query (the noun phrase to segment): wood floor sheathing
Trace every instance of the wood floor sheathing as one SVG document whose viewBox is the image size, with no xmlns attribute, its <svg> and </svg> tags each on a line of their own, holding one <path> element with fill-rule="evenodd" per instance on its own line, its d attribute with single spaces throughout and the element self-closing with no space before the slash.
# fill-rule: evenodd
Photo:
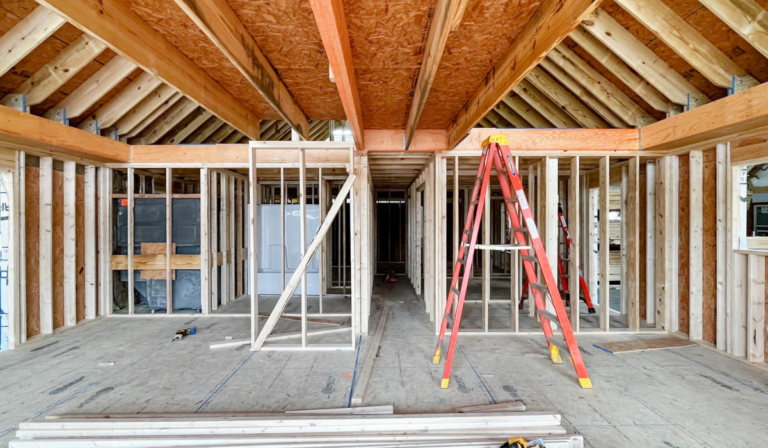
<svg viewBox="0 0 768 448">
<path fill-rule="evenodd" d="M 455 407 L 523 400 L 529 410 L 561 412 L 565 427 L 584 436 L 588 447 L 686 448 L 691 447 L 753 446 L 754 441 L 768 440 L 768 373 L 700 346 L 614 356 L 591 346 L 599 341 L 626 341 L 657 337 L 640 335 L 580 335 L 579 342 L 595 388 L 589 391 L 578 388 L 571 364 L 553 365 L 546 357 L 544 337 L 465 337 L 459 341 L 449 390 L 439 389 L 442 367 L 431 364 L 435 338 L 425 314 L 409 283 L 402 276 L 399 284 L 384 283 L 377 277 L 374 294 L 391 307 L 380 351 L 366 397 L 366 405 L 393 404 L 396 413 L 451 412 Z M 210 350 L 208 344 L 231 336 L 236 339 L 249 337 L 248 317 L 161 317 L 105 318 L 25 345 L 22 349 L 0 353 L 0 445 L 6 446 L 21 421 L 61 413 L 210 412 L 267 412 L 348 406 L 357 359 L 362 360 L 370 337 L 364 337 L 361 351 L 321 353 L 251 352 L 246 348 Z M 179 342 L 171 342 L 174 330 L 195 325 L 198 333 Z M 373 336 L 383 301 L 375 299 L 371 332 Z"/>
</svg>

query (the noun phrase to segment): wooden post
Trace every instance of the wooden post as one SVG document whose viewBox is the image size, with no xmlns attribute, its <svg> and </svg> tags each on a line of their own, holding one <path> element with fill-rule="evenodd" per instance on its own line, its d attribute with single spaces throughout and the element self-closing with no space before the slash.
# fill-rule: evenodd
<svg viewBox="0 0 768 448">
<path fill-rule="evenodd" d="M 716 346 L 718 350 L 726 350 L 726 326 L 726 320 L 727 310 L 726 303 L 727 293 L 726 289 L 727 265 L 728 258 L 726 254 L 727 238 L 726 226 L 727 214 L 727 173 L 728 157 L 726 144 L 717 144 L 716 149 L 716 210 L 717 216 L 716 239 L 716 247 L 717 253 L 716 258 L 717 280 L 716 303 Z"/>
<path fill-rule="evenodd" d="M 211 295 L 211 311 L 217 310 L 219 301 L 218 272 L 219 233 L 218 226 L 219 219 L 218 214 L 219 209 L 218 204 L 218 172 L 214 170 L 209 171 L 210 179 L 210 235 L 211 243 L 210 243 L 212 258 L 210 267 L 211 273 L 210 277 Z"/>
<path fill-rule="evenodd" d="M 281 228 L 280 232 L 281 236 L 281 288 L 285 288 L 285 267 L 286 263 L 285 256 L 286 247 L 285 240 L 285 210 L 287 193 L 285 183 L 284 168 L 280 167 L 280 185 L 281 191 L 280 206 L 281 214 Z"/>
<path fill-rule="evenodd" d="M 324 238 L 321 243 L 319 251 L 320 251 L 319 260 L 320 283 L 319 288 L 319 313 L 323 315 L 323 296 L 325 292 L 326 282 L 326 249 L 327 251 L 326 239 Z M 324 222 L 326 215 L 325 192 L 325 184 L 323 180 L 323 170 L 321 166 L 318 170 L 318 203 L 320 223 Z"/>
<path fill-rule="evenodd" d="M 701 150 L 692 150 L 689 154 L 689 240 L 689 340 L 701 340 L 703 331 L 703 281 L 701 273 L 703 272 L 703 160 L 703 154 Z"/>
<path fill-rule="evenodd" d="M 747 271 L 748 275 L 747 288 L 747 341 L 748 345 L 747 352 L 747 359 L 751 362 L 760 363 L 764 363 L 765 339 L 765 284 L 766 260 L 765 256 L 754 255 L 750 254 L 747 259 Z"/>
<path fill-rule="evenodd" d="M 598 281 L 599 273 L 597 267 L 597 263 L 598 223 L 597 219 L 599 188 L 595 189 L 589 189 L 590 179 L 588 175 L 586 179 L 588 202 L 587 212 L 588 212 L 588 240 L 587 254 L 588 258 L 587 263 L 589 273 L 588 280 L 589 289 L 593 299 L 598 295 Z M 598 297 L 601 302 L 602 298 Z"/>
<path fill-rule="evenodd" d="M 249 269 L 251 309 L 251 340 L 253 345 L 259 332 L 258 313 L 258 215 L 257 193 L 258 193 L 256 148 L 250 148 L 249 155 L 249 162 L 250 166 L 249 175 L 249 203 L 250 207 L 249 212 L 249 243 L 250 247 L 249 260 Z M 281 190 L 281 197 L 285 192 Z"/>
<path fill-rule="evenodd" d="M 134 271 L 133 266 L 134 244 L 134 168 L 127 168 L 127 203 L 128 225 L 127 231 L 128 247 L 127 253 L 128 275 L 128 289 L 127 293 L 128 307 L 129 314 L 134 314 Z"/>
<path fill-rule="evenodd" d="M 227 260 L 228 268 L 228 290 L 229 294 L 227 300 L 228 302 L 237 299 L 236 286 L 236 246 L 235 242 L 236 238 L 236 222 L 235 218 L 236 214 L 235 191 L 235 176 L 229 176 L 228 189 L 228 256 Z"/>
<path fill-rule="evenodd" d="M 167 306 L 166 313 L 171 314 L 173 310 L 173 274 L 172 267 L 173 245 L 173 215 L 172 211 L 173 197 L 173 191 L 172 168 L 166 168 L 165 178 L 166 182 L 165 188 L 166 208 L 166 269 L 166 304 Z"/>
<path fill-rule="evenodd" d="M 64 263 L 64 326 L 74 326 L 77 322 L 77 283 L 76 278 L 77 274 L 76 249 L 76 163 L 72 161 L 64 161 L 63 209 Z"/>
<path fill-rule="evenodd" d="M 731 163 L 730 168 L 728 203 L 728 232 L 727 256 L 731 259 L 729 277 L 727 281 L 729 292 L 726 305 L 727 351 L 734 356 L 741 357 L 746 357 L 746 305 L 743 292 L 746 269 L 746 261 L 744 256 L 738 255 L 734 252 L 741 248 L 742 226 L 741 202 L 743 198 L 742 193 L 742 183 L 746 183 L 746 179 L 742 179 L 743 173 L 743 166 Z"/>
<path fill-rule="evenodd" d="M 676 210 L 672 210 L 676 205 L 677 192 L 676 165 L 677 156 L 666 156 L 661 159 L 660 171 L 657 176 L 656 197 L 656 258 L 655 262 L 656 306 L 656 327 L 668 331 L 673 331 L 674 306 L 673 302 L 675 297 L 672 293 L 677 281 L 671 277 L 676 276 L 675 263 L 677 255 L 675 242 L 677 233 L 675 222 Z"/>
<path fill-rule="evenodd" d="M 305 149 L 299 149 L 299 189 L 300 211 L 300 253 L 303 259 L 306 251 L 306 168 Z M 302 347 L 306 347 L 307 343 L 306 339 L 307 325 L 307 276 L 305 270 L 301 277 L 301 343 Z"/>
<path fill-rule="evenodd" d="M 544 246 L 554 279 L 559 279 L 558 268 L 558 254 L 559 250 L 558 243 L 558 179 L 558 159 L 551 157 L 544 157 L 544 178 L 541 184 L 542 188 L 542 214 L 540 220 L 543 221 L 539 228 L 544 230 L 543 234 Z M 551 300 L 545 300 L 546 306 L 546 310 L 554 314 L 555 310 Z M 553 329 L 557 328 L 555 322 L 549 321 Z"/>
<path fill-rule="evenodd" d="M 98 215 L 99 223 L 99 254 L 100 258 L 99 279 L 99 315 L 108 315 L 112 314 L 113 301 L 112 294 L 112 270 L 111 266 L 112 246 L 112 231 L 111 227 L 112 219 L 112 168 L 100 167 L 99 183 L 100 187 L 99 192 L 99 211 Z"/>
<path fill-rule="evenodd" d="M 424 250 L 425 256 L 424 264 L 425 268 L 424 289 L 424 298 L 430 322 L 434 322 L 435 318 L 434 307 L 434 298 L 435 294 L 434 289 L 434 245 L 435 241 L 434 228 L 434 211 L 435 207 L 434 188 L 434 179 L 436 168 L 434 159 L 429 163 L 424 189 L 425 200 L 424 213 L 424 218 L 425 222 L 424 226 L 425 232 L 424 236 L 425 246 Z"/>
<path fill-rule="evenodd" d="M 96 282 L 97 266 L 96 233 L 97 224 L 96 209 L 96 166 L 85 166 L 84 173 L 84 207 L 85 241 L 84 240 L 85 249 L 85 319 L 95 319 L 96 315 L 97 286 Z"/>
<path fill-rule="evenodd" d="M 580 260 L 580 230 L 581 222 L 579 218 L 580 202 L 580 161 L 579 156 L 574 156 L 570 162 L 570 169 L 568 209 L 568 228 L 571 239 L 571 244 L 569 252 L 568 272 L 569 276 L 570 306 L 571 316 L 570 318 L 573 331 L 578 332 L 580 328 L 580 298 L 581 290 L 579 278 Z"/>
<path fill-rule="evenodd" d="M 639 245 L 640 237 L 639 229 L 640 181 L 639 177 L 640 167 L 640 157 L 634 157 L 629 160 L 627 186 L 627 202 L 626 215 L 622 218 L 627 220 L 626 229 L 626 240 L 621 242 L 626 244 L 627 270 L 626 275 L 628 330 L 637 332 L 640 328 L 639 302 L 640 298 L 640 269 L 639 265 L 640 259 Z"/>
<path fill-rule="evenodd" d="M 243 196 L 243 180 L 239 179 L 235 179 L 236 193 L 236 210 L 235 214 L 236 224 L 236 251 L 234 259 L 235 266 L 236 288 L 236 295 L 239 299 L 244 293 L 243 288 L 243 265 L 242 261 L 244 257 L 242 252 L 244 243 L 243 232 L 243 209 L 244 205 Z"/>
<path fill-rule="evenodd" d="M 620 265 L 620 312 L 623 316 L 627 314 L 626 275 L 627 266 L 626 253 L 626 235 L 627 231 L 626 227 L 627 221 L 626 217 L 627 203 L 627 190 L 628 166 L 621 166 L 621 207 L 620 214 L 621 218 L 620 233 L 620 254 L 621 258 Z"/>
<path fill-rule="evenodd" d="M 218 185 L 220 192 L 218 220 L 219 218 L 219 250 L 222 260 L 220 270 L 221 274 L 219 279 L 221 292 L 220 297 L 221 306 L 226 305 L 230 297 L 229 283 L 228 246 L 229 232 L 228 225 L 229 221 L 228 216 L 229 212 L 228 197 L 228 176 L 221 171 L 218 175 L 219 181 Z"/>
<path fill-rule="evenodd" d="M 16 183 L 18 219 L 16 225 L 18 230 L 15 240 L 20 242 L 17 245 L 17 268 L 18 288 L 16 289 L 18 296 L 18 309 L 17 307 L 18 323 L 17 327 L 19 335 L 18 342 L 22 343 L 26 342 L 27 336 L 26 290 L 26 215 L 25 211 L 26 197 L 26 155 L 24 151 L 17 151 L 16 168 Z"/>
<path fill-rule="evenodd" d="M 646 199 L 646 273 L 646 324 L 651 325 L 656 324 L 656 293 L 655 268 L 656 258 L 655 238 L 656 232 L 655 227 L 656 217 L 656 163 L 648 162 L 646 165 Z"/>
<path fill-rule="evenodd" d="M 609 248 L 610 244 L 609 239 L 609 215 L 610 173 L 609 156 L 600 157 L 599 166 L 599 268 L 600 272 L 599 299 L 599 320 L 601 330 L 608 331 L 610 327 L 610 287 L 609 283 L 610 267 Z"/>
<path fill-rule="evenodd" d="M 669 202 L 667 215 L 670 222 L 668 229 L 668 235 L 670 242 L 667 246 L 670 250 L 667 256 L 670 269 L 670 275 L 667 281 L 670 317 L 668 319 L 668 331 L 677 332 L 679 328 L 679 290 L 678 286 L 679 282 L 679 260 L 678 256 L 679 240 L 678 230 L 679 226 L 679 158 L 676 156 L 669 156 L 669 164 L 670 172 L 668 178 L 669 185 L 667 195 Z"/>
<path fill-rule="evenodd" d="M 17 151 L 15 155 L 14 168 L 6 167 L 0 172 L 3 182 L 9 208 L 7 217 L 8 221 L 7 233 L 9 249 L 7 271 L 7 306 L 5 310 L 8 316 L 7 325 L 7 348 L 13 350 L 20 344 L 20 338 L 19 325 L 22 318 L 26 319 L 20 314 L 19 275 L 18 267 L 20 263 L 19 252 L 19 246 L 26 243 L 22 240 L 17 239 L 20 204 L 18 200 L 18 172 L 19 156 Z"/>
<path fill-rule="evenodd" d="M 39 168 L 39 204 L 40 208 L 39 225 L 39 276 L 40 326 L 40 334 L 51 334 L 53 330 L 52 275 L 52 157 L 40 157 Z"/>
<path fill-rule="evenodd" d="M 211 252 L 210 245 L 211 241 L 210 232 L 210 203 L 211 195 L 209 189 L 211 183 L 209 179 L 209 168 L 201 168 L 200 173 L 200 223 L 201 227 L 200 244 L 200 252 L 201 264 L 200 268 L 201 286 L 201 310 L 203 314 L 209 314 L 211 303 L 210 299 L 211 295 Z"/>
</svg>

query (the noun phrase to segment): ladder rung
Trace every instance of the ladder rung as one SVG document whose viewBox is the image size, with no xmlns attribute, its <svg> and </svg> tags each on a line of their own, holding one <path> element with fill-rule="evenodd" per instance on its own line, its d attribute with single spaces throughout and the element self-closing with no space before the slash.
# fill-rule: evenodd
<svg viewBox="0 0 768 448">
<path fill-rule="evenodd" d="M 524 260 L 526 260 L 534 263 L 538 263 L 538 259 L 534 256 L 530 255 L 523 255 L 520 257 Z"/>
<path fill-rule="evenodd" d="M 548 289 L 546 285 L 539 283 L 529 283 L 529 285 L 533 288 L 537 289 L 545 293 L 548 293 Z"/>
<path fill-rule="evenodd" d="M 531 249 L 531 246 L 524 246 L 508 244 L 492 245 L 476 244 L 474 249 L 487 250 L 492 250 L 505 251 L 516 250 Z M 464 247 L 469 247 L 469 243 L 464 243 Z"/>
<path fill-rule="evenodd" d="M 454 322 L 453 317 L 448 313 L 444 313 L 444 318 L 449 322 L 447 323 L 451 326 L 447 327 L 453 329 L 453 324 Z"/>
<path fill-rule="evenodd" d="M 559 277 L 563 278 L 570 278 L 570 274 L 564 274 Z"/>
<path fill-rule="evenodd" d="M 464 233 L 468 235 L 471 235 L 472 233 L 472 231 L 470 230 L 465 230 Z"/>
<path fill-rule="evenodd" d="M 454 293 L 456 298 L 458 299 L 459 295 L 460 295 L 460 291 L 455 287 L 451 287 L 451 291 Z"/>
<path fill-rule="evenodd" d="M 476 205 L 478 204 L 478 200 L 474 200 L 476 201 L 472 201 L 471 200 L 470 205 Z"/>
<path fill-rule="evenodd" d="M 542 316 L 555 323 L 559 323 L 559 322 L 556 315 L 548 311 L 544 310 L 537 310 L 538 314 Z"/>
<path fill-rule="evenodd" d="M 559 348 L 559 349 L 564 351 L 570 355 L 570 352 L 565 341 L 555 337 L 556 336 L 551 336 L 553 337 L 546 338 L 549 343 Z"/>
<path fill-rule="evenodd" d="M 459 264 L 464 265 L 466 264 L 466 259 L 464 258 L 457 260 L 457 263 L 461 263 Z"/>
<path fill-rule="evenodd" d="M 518 232 L 523 232 L 527 233 L 528 231 L 528 229 L 524 227 L 513 227 L 513 231 Z"/>
<path fill-rule="evenodd" d="M 518 202 L 517 198 L 513 197 L 505 199 L 505 202 L 510 203 L 514 203 Z"/>
</svg>

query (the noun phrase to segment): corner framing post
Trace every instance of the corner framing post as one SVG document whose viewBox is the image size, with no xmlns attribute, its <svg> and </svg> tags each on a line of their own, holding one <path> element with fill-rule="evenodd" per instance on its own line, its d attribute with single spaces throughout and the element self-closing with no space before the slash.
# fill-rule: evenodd
<svg viewBox="0 0 768 448">
<path fill-rule="evenodd" d="M 96 166 L 85 166 L 84 173 L 84 197 L 85 251 L 85 319 L 90 320 L 96 318 L 97 302 L 97 286 L 96 282 L 97 274 L 97 264 L 96 231 L 97 233 L 96 196 L 97 187 L 96 180 Z"/>
<path fill-rule="evenodd" d="M 656 204 L 656 163 L 647 162 L 646 167 L 646 252 L 646 289 L 645 293 L 646 307 L 646 324 L 651 325 L 656 324 L 656 297 L 655 276 L 656 250 L 655 245 L 656 233 L 655 226 Z"/>
<path fill-rule="evenodd" d="M 640 327 L 639 303 L 640 297 L 639 281 L 640 277 L 640 270 L 639 263 L 641 254 L 639 252 L 639 203 L 640 181 L 639 177 L 640 167 L 640 157 L 634 157 L 629 160 L 627 185 L 626 234 L 626 257 L 627 269 L 626 276 L 628 327 L 629 331 L 638 331 Z"/>
<path fill-rule="evenodd" d="M 39 271 L 40 333 L 44 335 L 53 333 L 52 261 L 52 157 L 41 157 L 39 164 L 39 205 L 40 209 L 39 226 Z"/>
<path fill-rule="evenodd" d="M 689 154 L 689 196 L 690 200 L 689 213 L 689 340 L 701 340 L 703 332 L 703 281 L 702 276 L 696 274 L 702 272 L 703 266 L 703 156 L 702 150 L 692 150 Z"/>
<path fill-rule="evenodd" d="M 173 274 L 172 267 L 173 245 L 172 241 L 173 231 L 172 206 L 173 200 L 173 191 L 172 168 L 166 168 L 166 174 L 165 172 L 166 182 L 165 188 L 166 206 L 166 278 L 166 301 L 167 307 L 166 312 L 171 315 L 173 308 Z"/>
<path fill-rule="evenodd" d="M 610 274 L 609 239 L 609 208 L 610 180 L 610 169 L 609 156 L 600 157 L 599 166 L 599 273 L 599 322 L 601 330 L 606 331 L 610 330 L 610 291 L 609 278 Z"/>
<path fill-rule="evenodd" d="M 258 216 L 257 191 L 258 193 L 257 170 L 257 162 L 256 149 L 252 147 L 249 150 L 249 162 L 250 166 L 249 175 L 249 224 L 248 228 L 249 232 L 248 238 L 250 247 L 249 260 L 249 265 L 251 312 L 251 346 L 255 344 L 256 338 L 259 333 L 258 311 Z M 285 192 L 281 191 L 281 197 Z"/>
<path fill-rule="evenodd" d="M 201 226 L 200 245 L 200 256 L 201 264 L 200 268 L 201 286 L 201 310 L 203 314 L 210 314 L 211 295 L 210 278 L 211 271 L 210 232 L 210 191 L 209 168 L 200 168 L 200 222 Z"/>
<path fill-rule="evenodd" d="M 64 327 L 70 327 L 77 324 L 77 285 L 76 243 L 77 237 L 76 230 L 76 163 L 72 161 L 64 161 L 63 211 L 64 263 Z"/>
<path fill-rule="evenodd" d="M 717 216 L 716 239 L 717 252 L 716 257 L 717 279 L 716 302 L 716 346 L 718 350 L 726 350 L 726 325 L 726 310 L 727 292 L 726 287 L 727 257 L 726 253 L 727 239 L 727 182 L 728 153 L 726 144 L 717 144 L 716 149 L 716 212 Z"/>
<path fill-rule="evenodd" d="M 303 148 L 299 150 L 299 182 L 300 218 L 300 252 L 302 259 L 306 252 L 306 164 L 305 151 Z M 301 343 L 302 347 L 306 347 L 307 343 L 307 277 L 306 270 L 302 273 L 301 280 Z"/>
<path fill-rule="evenodd" d="M 134 175 L 134 168 L 127 168 L 127 190 L 128 236 L 128 252 L 127 256 L 128 270 L 128 308 L 129 314 L 134 314 L 134 280 L 133 257 L 135 249 L 134 246 Z"/>
<path fill-rule="evenodd" d="M 574 332 L 578 332 L 580 327 L 580 291 L 581 291 L 579 278 L 580 254 L 580 229 L 581 223 L 579 217 L 580 203 L 580 161 L 579 156 L 574 156 L 570 162 L 570 170 L 568 210 L 568 228 L 571 240 L 571 246 L 569 252 L 569 267 L 568 265 L 570 299 L 571 323 Z"/>
</svg>

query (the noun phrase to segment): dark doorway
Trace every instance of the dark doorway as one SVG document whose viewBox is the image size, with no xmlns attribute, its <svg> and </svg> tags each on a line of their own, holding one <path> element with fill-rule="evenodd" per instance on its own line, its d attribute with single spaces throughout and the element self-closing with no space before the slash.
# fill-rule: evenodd
<svg viewBox="0 0 768 448">
<path fill-rule="evenodd" d="M 398 274 L 405 274 L 406 214 L 406 204 L 405 191 L 376 191 L 377 251 L 377 273 L 386 274 L 393 271 Z"/>
</svg>

